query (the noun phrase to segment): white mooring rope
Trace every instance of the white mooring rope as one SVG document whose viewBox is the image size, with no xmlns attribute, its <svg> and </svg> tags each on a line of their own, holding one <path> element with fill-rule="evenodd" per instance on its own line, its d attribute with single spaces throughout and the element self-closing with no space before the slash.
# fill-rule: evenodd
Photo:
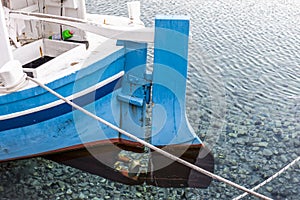
<svg viewBox="0 0 300 200">
<path fill-rule="evenodd" d="M 201 168 L 171 154 L 137 137 L 112 124 L 101 118 L 88 111 L 67 99 L 37 80 L 30 77 L 27 77 L 27 78 L 46 90 L 60 99 L 64 101 L 76 109 L 80 111 L 94 119 L 119 132 L 120 133 L 130 138 L 159 153 L 167 157 L 168 158 L 180 163 L 196 171 L 206 175 L 214 179 L 225 183 L 232 186 L 245 192 L 253 195 L 262 199 L 268 200 L 272 200 L 272 199 L 254 191 L 246 188 L 235 183 L 222 177 L 221 177 Z"/>
<path fill-rule="evenodd" d="M 276 173 L 270 177 L 269 178 L 258 185 L 252 188 L 251 190 L 254 191 L 258 189 L 267 183 L 270 182 L 278 176 L 284 172 L 295 164 L 300 160 L 300 156 L 299 156 L 286 166 Z M 247 193 L 243 193 L 243 194 L 233 199 L 234 200 L 238 200 L 246 196 L 247 195 L 249 194 Z"/>
</svg>

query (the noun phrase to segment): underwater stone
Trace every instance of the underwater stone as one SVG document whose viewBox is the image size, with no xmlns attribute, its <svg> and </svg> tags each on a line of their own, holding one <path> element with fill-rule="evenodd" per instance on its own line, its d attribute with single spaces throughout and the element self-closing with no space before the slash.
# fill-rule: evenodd
<svg viewBox="0 0 300 200">
<path fill-rule="evenodd" d="M 255 185 L 259 183 L 260 181 L 260 179 L 256 176 L 252 176 L 250 181 L 250 185 Z"/>
<path fill-rule="evenodd" d="M 80 193 L 78 198 L 81 199 L 85 199 L 86 197 L 87 196 L 82 193 Z"/>
<path fill-rule="evenodd" d="M 95 184 L 91 182 L 91 183 L 88 184 L 91 186 L 95 186 Z"/>
<path fill-rule="evenodd" d="M 272 192 L 273 190 L 273 188 L 269 186 L 267 186 L 266 189 L 268 192 Z"/>
<path fill-rule="evenodd" d="M 38 186 L 39 185 L 39 181 L 35 180 L 30 184 L 33 186 Z"/>
<path fill-rule="evenodd" d="M 258 138 L 257 134 L 254 135 L 254 138 L 251 139 L 251 141 L 253 141 L 254 143 L 253 143 L 253 146 L 255 146 L 255 144 L 261 142 L 262 138 Z M 255 137 L 256 137 L 256 138 Z"/>
<path fill-rule="evenodd" d="M 89 184 L 86 182 L 81 183 L 77 184 L 81 187 L 85 187 Z"/>
<path fill-rule="evenodd" d="M 47 175 L 49 179 L 53 179 L 54 177 L 55 176 L 51 173 L 48 173 Z M 35 175 L 36 176 L 38 175 L 36 175 L 35 174 L 37 173 L 35 171 L 34 175 Z"/>
<path fill-rule="evenodd" d="M 257 121 L 253 124 L 257 126 L 262 124 L 262 122 L 261 121 Z"/>
<path fill-rule="evenodd" d="M 238 138 L 236 141 L 237 144 L 244 145 L 245 144 L 245 140 L 241 138 Z"/>
<path fill-rule="evenodd" d="M 48 164 L 46 167 L 49 169 L 53 169 L 54 165 L 53 167 L 53 164 Z"/>
<path fill-rule="evenodd" d="M 300 180 L 294 177 L 292 179 L 293 184 L 294 183 L 298 183 L 299 181 Z"/>
<path fill-rule="evenodd" d="M 69 189 L 66 191 L 66 195 L 67 194 L 69 195 L 73 193 L 71 189 Z"/>
<path fill-rule="evenodd" d="M 140 198 L 142 197 L 142 194 L 140 192 L 136 192 L 135 195 Z"/>
<path fill-rule="evenodd" d="M 280 158 L 283 163 L 287 163 L 288 161 L 287 157 L 285 155 L 281 155 Z"/>
<path fill-rule="evenodd" d="M 267 147 L 268 145 L 268 143 L 266 142 L 260 142 L 255 144 L 257 144 L 257 146 L 262 147 Z"/>
<path fill-rule="evenodd" d="M 290 123 L 289 121 L 285 121 L 283 124 L 283 126 L 287 127 L 291 124 Z"/>
<path fill-rule="evenodd" d="M 224 154 L 220 153 L 218 154 L 218 158 L 223 159 L 226 157 Z"/>
<path fill-rule="evenodd" d="M 273 154 L 273 152 L 272 151 L 268 149 L 264 149 L 262 153 L 264 156 L 272 156 Z"/>
<path fill-rule="evenodd" d="M 235 133 L 229 133 L 228 136 L 235 138 L 237 137 L 237 134 Z"/>
<path fill-rule="evenodd" d="M 299 146 L 300 148 L 300 140 L 299 139 L 295 139 L 297 140 L 294 140 L 294 146 L 298 148 Z"/>
<path fill-rule="evenodd" d="M 77 199 L 78 197 L 78 195 L 73 193 L 72 195 L 72 199 Z"/>
<path fill-rule="evenodd" d="M 63 191 L 65 188 L 65 183 L 61 181 L 58 181 L 59 188 L 60 187 Z"/>
<path fill-rule="evenodd" d="M 275 127 L 279 128 L 280 126 L 281 128 L 281 121 L 276 120 L 275 123 Z"/>
<path fill-rule="evenodd" d="M 261 148 L 257 147 L 253 147 L 252 149 L 253 151 L 257 151 Z"/>
<path fill-rule="evenodd" d="M 71 179 L 70 177 L 71 183 L 77 183 L 77 179 L 75 177 L 71 177 Z"/>
<path fill-rule="evenodd" d="M 295 139 L 299 134 L 299 132 L 294 132 L 291 134 L 291 138 Z M 293 131 L 293 130 L 292 129 L 292 131 Z"/>
<path fill-rule="evenodd" d="M 246 135 L 247 133 L 248 132 L 244 129 L 240 129 L 238 132 L 239 135 Z"/>
<path fill-rule="evenodd" d="M 95 198 L 92 198 L 92 200 L 101 200 L 101 199 L 97 197 L 93 197 Z"/>
</svg>

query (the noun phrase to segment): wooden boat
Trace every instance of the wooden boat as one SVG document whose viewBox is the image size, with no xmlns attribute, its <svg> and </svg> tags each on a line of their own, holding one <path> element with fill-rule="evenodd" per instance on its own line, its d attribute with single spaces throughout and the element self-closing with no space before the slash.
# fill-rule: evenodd
<svg viewBox="0 0 300 200">
<path fill-rule="evenodd" d="M 0 162 L 4 162 L 40 156 L 102 176 L 112 180 L 132 185 L 145 183 L 162 187 L 193 187 L 206 188 L 212 179 L 196 172 L 153 151 L 149 151 L 141 144 L 80 112 L 33 81 L 35 80 L 63 96 L 67 99 L 109 122 L 134 135 L 185 160 L 212 172 L 214 167 L 214 161 L 212 155 L 189 125 L 185 112 L 185 98 L 189 33 L 189 18 L 185 16 L 157 16 L 155 20 L 155 28 L 145 28 L 140 18 L 139 2 L 128 2 L 129 17 L 94 15 L 87 14 L 85 10 L 85 2 L 81 0 L 2 0 L 0 11 L 0 46 L 1 50 L 0 59 Z M 147 170 L 141 170 L 141 164 L 137 161 L 120 155 L 125 150 L 149 155 Z M 147 48 L 154 43 L 153 73 L 147 73 L 146 66 L 148 65 Z M 147 115 L 151 120 L 151 134 L 147 135 Z M 120 168 L 120 163 L 124 163 L 125 168 Z M 147 110 L 147 105 L 152 108 Z"/>
</svg>

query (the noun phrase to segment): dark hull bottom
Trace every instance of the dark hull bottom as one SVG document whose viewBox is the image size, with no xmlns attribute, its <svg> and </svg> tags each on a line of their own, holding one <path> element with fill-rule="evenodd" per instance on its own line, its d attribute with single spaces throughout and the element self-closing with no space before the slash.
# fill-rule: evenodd
<svg viewBox="0 0 300 200">
<path fill-rule="evenodd" d="M 130 170 L 117 169 L 115 164 L 121 160 L 125 162 L 126 158 L 120 158 L 119 153 L 121 152 L 121 148 L 136 152 L 143 152 L 144 148 L 138 143 L 118 139 L 99 143 L 94 143 L 87 146 L 78 146 L 74 149 L 70 149 L 50 155 L 45 156 L 45 158 L 70 166 L 77 168 L 102 177 L 129 185 L 139 185 L 144 183 L 151 185 L 162 187 L 187 187 L 204 188 L 208 187 L 212 180 L 210 177 L 199 173 L 179 163 L 175 162 L 155 152 L 150 153 L 148 168 L 148 172 L 137 172 L 134 167 Z M 212 155 L 209 150 L 201 145 L 194 145 L 189 147 L 180 145 L 171 145 L 169 146 L 161 147 L 166 151 L 202 168 L 207 170 L 213 173 L 214 167 L 214 160 Z"/>
</svg>

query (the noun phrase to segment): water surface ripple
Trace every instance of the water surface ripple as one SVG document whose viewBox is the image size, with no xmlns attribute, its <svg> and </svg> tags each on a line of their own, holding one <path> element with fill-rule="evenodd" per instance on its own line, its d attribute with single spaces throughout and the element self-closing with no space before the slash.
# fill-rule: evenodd
<svg viewBox="0 0 300 200">
<path fill-rule="evenodd" d="M 212 149 L 216 158 L 216 173 L 247 187 L 252 187 L 261 182 L 300 155 L 300 126 L 299 121 L 300 99 L 290 98 L 300 95 L 300 2 L 296 0 L 272 0 L 268 1 L 248 0 L 209 0 L 165 1 L 151 0 L 142 2 L 142 17 L 147 26 L 152 26 L 155 14 L 189 14 L 191 18 L 191 23 L 193 42 L 190 47 L 189 74 L 187 97 L 188 115 L 192 125 L 199 135 Z M 298 165 L 258 191 L 276 199 L 297 199 L 300 190 L 299 185 L 300 178 Z M 229 199 L 235 196 L 240 192 L 215 181 L 208 190 L 190 190 L 194 195 L 194 200 L 198 197 L 210 199 Z M 127 13 L 122 4 L 126 1 L 109 2 L 90 0 L 100 6 L 87 7 L 92 11 L 103 11 L 100 7 L 108 7 L 112 4 L 118 3 L 114 8 L 114 13 Z"/>
<path fill-rule="evenodd" d="M 300 155 L 300 1 L 296 0 L 174 0 L 167 1 L 156 0 L 142 0 L 142 19 L 147 26 L 153 26 L 155 14 L 187 14 L 191 16 L 191 24 L 192 42 L 190 46 L 189 69 L 187 96 L 187 113 L 192 126 L 200 137 L 212 150 L 216 161 L 215 173 L 246 187 L 252 188 L 272 175 Z M 75 191 L 80 192 L 81 185 L 86 185 L 83 180 L 89 181 L 88 185 L 94 188 L 87 192 L 83 189 L 83 194 L 91 197 L 101 196 L 101 198 L 114 197 L 121 199 L 179 199 L 179 197 L 187 199 L 231 199 L 242 193 L 236 189 L 214 180 L 209 189 L 161 189 L 149 186 L 127 186 L 107 181 L 105 186 L 101 185 L 103 179 L 90 175 L 77 172 L 73 175 L 70 168 L 59 166 L 56 171 L 63 169 L 65 176 L 78 176 L 72 181 L 60 179 L 59 186 L 66 184 L 75 186 L 70 193 L 76 198 Z M 299 199 L 300 189 L 300 163 L 297 164 L 279 177 L 257 191 L 275 199 Z M 88 12 L 103 14 L 112 14 L 127 16 L 126 0 L 86 0 Z M 40 196 L 52 197 L 46 186 Z M 7 190 L 1 184 L 0 190 Z M 8 185 L 10 179 L 3 180 Z M 25 193 L 19 196 L 28 198 Z M 3 177 L 12 177 L 5 173 Z M 244 199 L 255 199 L 249 196 Z M 42 171 L 48 171 L 46 166 Z M 35 177 L 30 177 L 31 183 Z M 19 186 L 25 188 L 26 184 Z M 62 196 L 66 194 L 63 190 Z"/>
</svg>

